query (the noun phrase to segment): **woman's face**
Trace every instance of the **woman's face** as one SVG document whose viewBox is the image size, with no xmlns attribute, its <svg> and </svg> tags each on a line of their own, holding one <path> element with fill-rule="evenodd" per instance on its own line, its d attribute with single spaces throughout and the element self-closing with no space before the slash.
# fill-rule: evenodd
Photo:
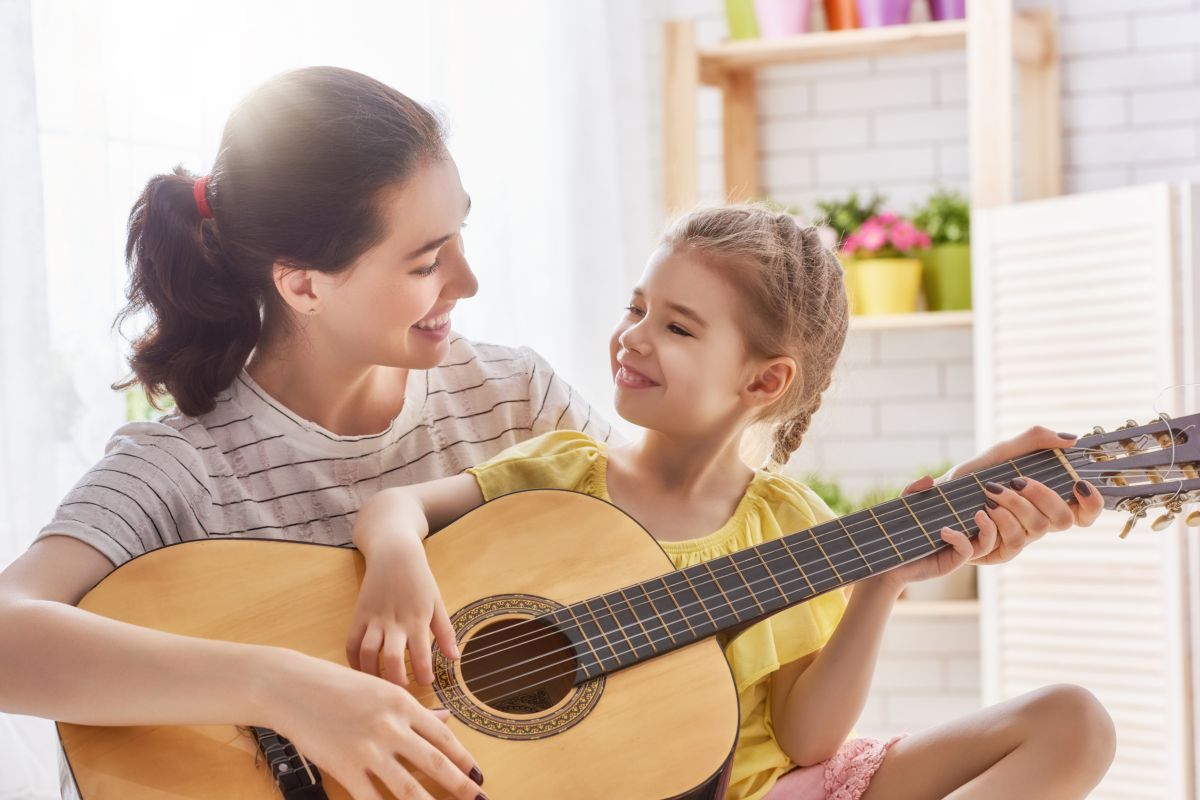
<svg viewBox="0 0 1200 800">
<path fill-rule="evenodd" d="M 350 362 L 427 370 L 439 364 L 449 348 L 450 312 L 459 299 L 475 295 L 479 285 L 465 258 L 461 233 L 471 202 L 463 187 L 454 161 L 448 156 L 424 163 L 406 183 L 381 194 L 380 211 L 388 230 L 383 240 L 360 257 L 349 269 L 337 274 L 314 273 L 313 290 L 319 299 L 318 313 L 308 318 L 310 335 L 320 335 L 329 351 L 341 354 Z"/>
<path fill-rule="evenodd" d="M 741 305 L 733 300 L 734 287 L 691 253 L 660 249 L 653 254 L 610 341 L 610 357 L 615 386 L 615 408 L 622 417 L 644 428 L 683 435 L 706 431 L 723 421 L 734 422 L 746 411 L 741 394 L 757 362 L 748 356 L 745 337 L 735 311 Z"/>
</svg>

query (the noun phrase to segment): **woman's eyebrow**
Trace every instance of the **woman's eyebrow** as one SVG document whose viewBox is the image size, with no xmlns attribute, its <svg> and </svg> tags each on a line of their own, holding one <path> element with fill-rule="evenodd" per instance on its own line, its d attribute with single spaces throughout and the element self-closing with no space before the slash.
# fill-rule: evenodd
<svg viewBox="0 0 1200 800">
<path fill-rule="evenodd" d="M 690 319 L 700 326 L 706 328 L 707 324 L 699 313 L 688 307 L 678 303 L 668 301 L 663 304 L 670 309 Z M 644 298 L 644 292 L 639 288 L 635 288 L 632 293 L 636 298 Z"/>
<path fill-rule="evenodd" d="M 456 235 L 458 233 L 452 233 L 429 242 L 405 257 L 408 260 L 414 259 L 426 253 L 430 252 L 439 248 Z M 468 194 L 467 199 L 466 208 L 463 215 L 464 219 L 469 215 L 471 208 L 471 199 Z"/>
</svg>

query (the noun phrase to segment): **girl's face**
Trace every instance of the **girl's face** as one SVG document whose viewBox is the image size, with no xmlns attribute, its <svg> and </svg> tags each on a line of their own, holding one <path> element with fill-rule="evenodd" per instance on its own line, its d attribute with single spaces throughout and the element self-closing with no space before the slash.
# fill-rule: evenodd
<svg viewBox="0 0 1200 800">
<path fill-rule="evenodd" d="M 751 400 L 746 389 L 753 384 L 759 361 L 748 355 L 746 340 L 739 319 L 741 305 L 734 296 L 736 289 L 693 254 L 661 248 L 653 254 L 610 341 L 611 366 L 615 384 L 615 408 L 622 417 L 642 427 L 679 435 L 699 435 L 722 423 L 735 424 L 744 418 Z"/>
<path fill-rule="evenodd" d="M 380 212 L 388 228 L 383 240 L 360 257 L 349 269 L 338 274 L 312 273 L 313 292 L 319 300 L 317 313 L 309 319 L 311 335 L 320 335 L 329 350 L 343 355 L 350 362 L 418 369 L 432 368 L 441 362 L 449 347 L 450 312 L 459 299 L 474 295 L 479 285 L 465 258 L 461 233 L 471 202 L 463 188 L 454 161 L 448 156 L 423 164 L 406 183 L 381 194 Z"/>
</svg>

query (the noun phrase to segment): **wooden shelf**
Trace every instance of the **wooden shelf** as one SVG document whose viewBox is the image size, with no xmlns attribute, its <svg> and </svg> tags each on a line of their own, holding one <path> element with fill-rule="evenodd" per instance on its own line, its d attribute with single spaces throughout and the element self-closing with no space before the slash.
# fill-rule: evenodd
<svg viewBox="0 0 1200 800">
<path fill-rule="evenodd" d="M 889 315 L 852 315 L 850 321 L 850 331 L 856 331 L 958 327 L 970 327 L 973 323 L 973 311 L 961 311 L 919 312 Z"/>
<path fill-rule="evenodd" d="M 698 49 L 701 82 L 711 85 L 720 85 L 723 74 L 731 71 L 831 59 L 917 53 L 944 50 L 965 49 L 967 33 L 966 19 L 842 31 L 816 32 L 785 38 L 732 41 Z"/>
</svg>

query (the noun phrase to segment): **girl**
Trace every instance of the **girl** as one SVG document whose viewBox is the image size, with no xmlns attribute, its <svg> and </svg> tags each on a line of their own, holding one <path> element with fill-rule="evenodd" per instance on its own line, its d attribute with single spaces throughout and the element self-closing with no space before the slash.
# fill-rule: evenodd
<svg viewBox="0 0 1200 800">
<path fill-rule="evenodd" d="M 368 564 L 347 645 L 349 662 L 405 683 L 404 652 L 410 650 L 419 682 L 430 678 L 420 638 L 431 617 L 443 650 L 456 653 L 449 622 L 429 576 L 410 586 L 395 580 L 395 573 L 423 560 L 420 539 L 476 506 L 509 492 L 532 488 L 573 489 L 610 501 L 641 522 L 680 568 L 807 528 L 833 515 L 808 487 L 773 471 L 751 471 L 738 456 L 748 425 L 765 419 L 776 423 L 771 461 L 777 467 L 798 447 L 829 381 L 848 326 L 840 266 L 812 229 L 799 229 L 791 217 L 748 206 L 694 212 L 671 228 L 650 261 L 609 344 L 617 411 L 645 430 L 640 440 L 612 447 L 583 432 L 556 431 L 528 440 L 453 478 L 380 492 L 365 504 L 352 533 Z M 997 537 L 1014 550 L 1051 527 L 1091 523 L 1102 508 L 1098 493 L 1079 482 L 1070 507 L 1040 482 L 1016 480 L 1009 487 L 990 486 L 987 507 L 974 514 L 978 538 L 944 527 L 940 537 L 953 547 L 859 583 L 848 599 L 837 590 L 771 617 L 726 645 L 741 704 L 741 726 L 727 797 L 747 800 L 1055 797 L 1082 797 L 1101 779 L 1113 756 L 1113 730 L 1106 712 L 1086 690 L 1068 686 L 1042 690 L 929 731 L 885 741 L 847 739 L 865 701 L 883 629 L 894 602 L 907 583 L 947 574 L 973 559 L 995 560 Z M 1073 437 L 1035 428 L 1025 439 L 1030 447 L 1061 447 Z M 1003 459 L 999 450 L 958 472 Z"/>
</svg>

